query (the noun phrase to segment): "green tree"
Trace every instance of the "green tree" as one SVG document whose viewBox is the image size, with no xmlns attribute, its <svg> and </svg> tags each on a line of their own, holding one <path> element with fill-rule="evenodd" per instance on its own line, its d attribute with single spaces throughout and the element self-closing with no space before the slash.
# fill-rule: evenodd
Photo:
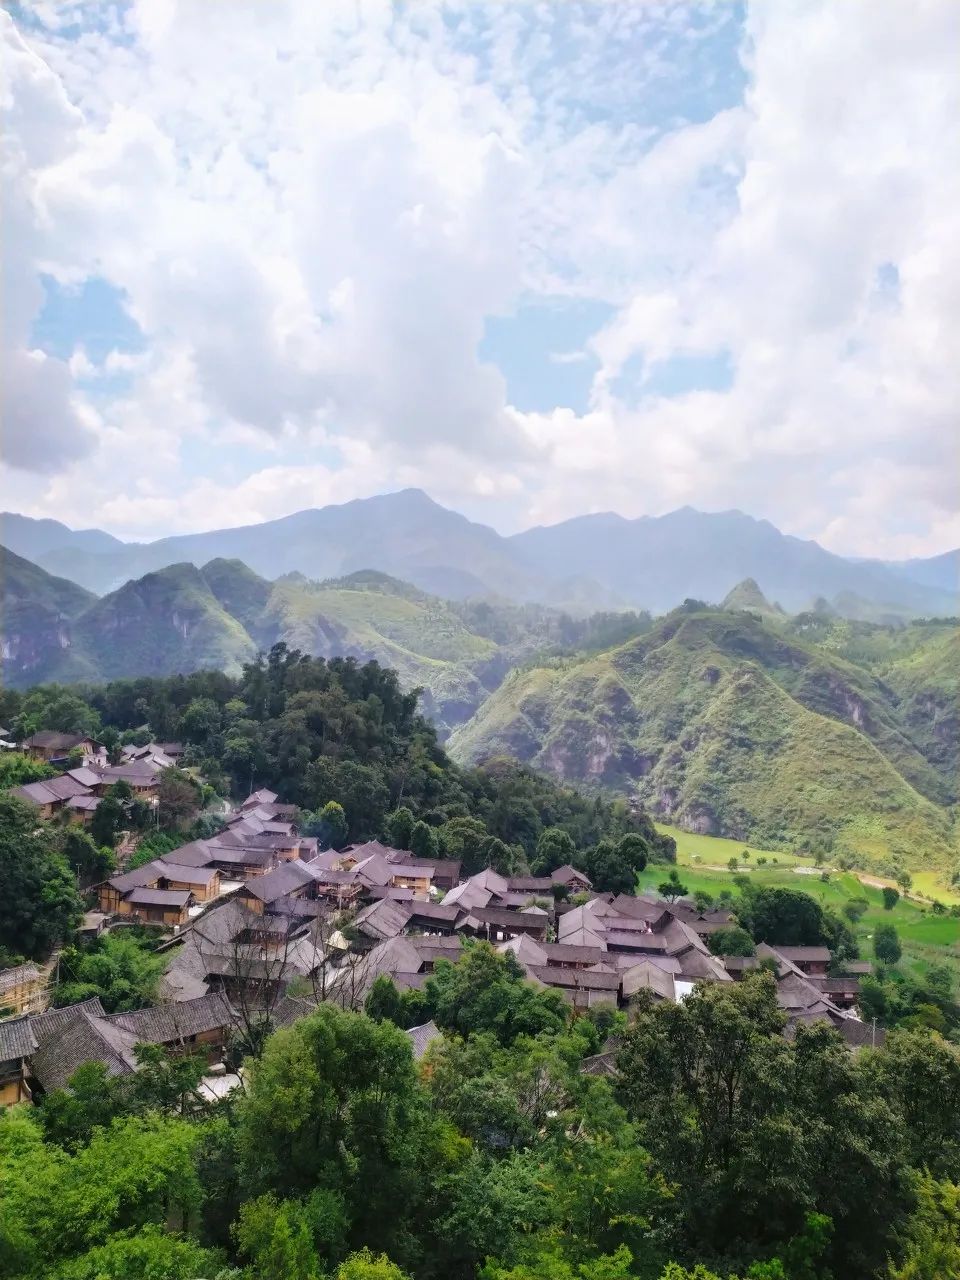
<svg viewBox="0 0 960 1280">
<path fill-rule="evenodd" d="M 413 826 L 410 837 L 410 850 L 416 857 L 429 860 L 438 856 L 437 838 L 433 829 L 426 823 L 418 820 Z"/>
<path fill-rule="evenodd" d="M 901 1149 L 902 1125 L 895 1111 L 872 1088 L 838 1035 L 827 1026 L 798 1027 L 792 1045 L 782 1037 L 783 1020 L 772 975 L 762 972 L 734 984 L 702 984 L 681 1004 L 643 1004 L 618 1056 L 623 1098 L 663 1176 L 676 1187 L 686 1249 L 693 1255 L 768 1257 L 785 1241 L 804 1234 L 810 1210 L 846 1224 L 832 1241 L 829 1263 L 838 1275 L 868 1275 L 884 1261 L 898 1217 L 910 1202 Z"/>
<path fill-rule="evenodd" d="M 875 927 L 873 939 L 873 949 L 875 957 L 880 963 L 890 966 L 897 964 L 902 956 L 902 950 L 897 931 L 894 925 L 887 923 L 880 923 Z"/>
<path fill-rule="evenodd" d="M 250 1192 L 295 1196 L 324 1192 L 342 1195 L 349 1241 L 387 1247 L 403 1227 L 418 1185 L 415 1172 L 425 1119 L 423 1105 L 408 1038 L 389 1022 L 376 1023 L 366 1017 L 323 1004 L 316 1013 L 271 1036 L 262 1057 L 252 1065 L 248 1092 L 237 1106 L 240 1167 L 243 1186 Z"/>
<path fill-rule="evenodd" d="M 183 829 L 195 816 L 200 804 L 200 789 L 191 777 L 181 769 L 174 767 L 168 767 L 161 772 L 158 785 L 158 814 L 160 824 L 167 830 L 174 831 Z"/>
<path fill-rule="evenodd" d="M 755 955 L 755 944 L 749 933 L 740 926 L 731 925 L 722 927 L 709 934 L 706 939 L 712 954 L 720 956 L 737 956 L 747 957 Z"/>
<path fill-rule="evenodd" d="M 677 871 L 674 867 L 670 872 L 668 879 L 658 885 L 658 892 L 671 903 L 684 896 L 688 893 L 688 887 L 682 883 Z"/>
<path fill-rule="evenodd" d="M 385 834 L 388 843 L 391 847 L 408 851 L 415 820 L 412 812 L 407 806 L 401 806 L 388 815 L 385 822 Z"/>
<path fill-rule="evenodd" d="M 869 908 L 869 903 L 866 898 L 858 897 L 850 899 L 844 906 L 843 911 L 844 915 L 849 919 L 852 924 L 856 924 L 859 921 Z"/>
<path fill-rule="evenodd" d="M 765 887 L 748 891 L 741 899 L 737 908 L 737 914 L 742 924 L 758 942 L 765 942 L 771 945 L 798 946 L 826 945 L 829 941 L 822 908 L 814 898 L 802 891 L 783 888 Z"/>
<path fill-rule="evenodd" d="M 618 845 L 608 839 L 599 842 L 586 853 L 586 869 L 593 886 L 597 891 L 621 894 L 631 894 L 635 891 L 637 873 L 628 858 L 621 855 Z"/>
<path fill-rule="evenodd" d="M 938 1182 L 927 1173 L 918 1176 L 916 1185 L 917 1205 L 903 1234 L 902 1258 L 898 1263 L 891 1262 L 886 1273 L 888 1280 L 951 1280 L 960 1274 L 960 1184 L 954 1181 Z"/>
<path fill-rule="evenodd" d="M 483 850 L 489 835 L 483 822 L 474 817 L 458 817 L 446 821 L 439 829 L 439 837 L 446 857 L 460 861 L 463 875 L 467 876 L 475 874 L 484 868 L 485 864 Z"/>
<path fill-rule="evenodd" d="M 63 833 L 62 854 L 81 885 L 89 885 L 104 879 L 115 870 L 116 862 L 112 849 L 98 846 L 90 835 L 72 825 Z"/>
<path fill-rule="evenodd" d="M 318 811 L 318 830 L 313 833 L 318 835 L 324 848 L 340 849 L 347 843 L 349 832 L 349 826 L 343 806 L 335 801 L 329 801 Z"/>
<path fill-rule="evenodd" d="M 240 1253 L 249 1258 L 257 1280 L 317 1280 L 321 1272 L 321 1259 L 341 1250 L 347 1224 L 341 1199 L 334 1191 L 316 1191 L 305 1200 L 278 1200 L 270 1192 L 241 1204 L 239 1219 L 233 1231 Z"/>
<path fill-rule="evenodd" d="M 158 1224 L 148 1224 L 129 1234 L 116 1234 L 108 1237 L 104 1242 L 62 1265 L 56 1272 L 56 1280 L 162 1280 L 195 1280 L 200 1276 L 224 1275 L 222 1268 L 225 1258 L 217 1251 L 204 1248 L 191 1239 L 168 1231 Z"/>
<path fill-rule="evenodd" d="M 546 827 L 537 840 L 535 855 L 531 865 L 535 874 L 544 876 L 561 867 L 575 862 L 577 855 L 576 845 L 567 831 L 557 827 Z"/>
<path fill-rule="evenodd" d="M 101 798 L 93 814 L 90 825 L 90 836 L 97 846 L 113 849 L 117 842 L 124 816 L 123 808 L 119 800 L 108 794 Z"/>
<path fill-rule="evenodd" d="M 437 1025 L 466 1037 L 479 1032 L 491 1032 L 502 1044 L 510 1044 L 520 1035 L 534 1036 L 545 1032 L 556 1033 L 566 1025 L 569 1010 L 560 994 L 553 990 L 539 991 L 525 980 L 524 971 L 511 954 L 499 955 L 488 943 L 477 943 L 467 949 L 456 965 L 440 960 L 426 983 L 426 995 Z"/>
<path fill-rule="evenodd" d="M 335 1274 L 334 1280 L 409 1280 L 408 1276 L 384 1254 L 374 1255 L 369 1249 L 365 1248 L 351 1255 L 339 1266 Z"/>
<path fill-rule="evenodd" d="M 79 923 L 83 909 L 73 874 L 55 847 L 48 829 L 37 830 L 36 812 L 33 807 L 7 795 L 0 795 L 0 938 L 6 950 L 34 959 L 45 959 L 51 949 Z"/>
<path fill-rule="evenodd" d="M 886 1099 L 903 1116 L 909 1163 L 916 1168 L 926 1168 L 935 1176 L 960 1182 L 960 1047 L 927 1030 L 897 1030 L 889 1034 L 883 1051 L 871 1055 L 864 1069 Z"/>
<path fill-rule="evenodd" d="M 897 883 L 900 889 L 904 894 L 908 893 L 912 885 L 912 877 L 907 870 L 902 870 L 897 873 L 896 878 Z"/>
<path fill-rule="evenodd" d="M 490 868 L 502 876 L 510 876 L 520 874 L 524 869 L 524 861 L 522 849 L 517 846 L 509 846 L 497 837 L 489 836 L 481 843 L 480 854 L 483 861 L 482 865 Z"/>
<path fill-rule="evenodd" d="M 166 957 L 155 952 L 150 942 L 126 930 L 122 933 L 109 933 L 99 937 L 90 949 L 69 948 L 64 951 L 60 963 L 60 982 L 54 995 L 57 1007 L 69 1005 L 98 995 L 107 1012 L 123 1012 L 142 1008 L 155 1002 L 157 982 L 165 967 Z"/>
<path fill-rule="evenodd" d="M 207 744 L 212 737 L 220 731 L 222 720 L 220 708 L 211 697 L 199 697 L 192 700 L 185 709 L 180 720 L 179 732 L 183 741 L 201 746 Z"/>
<path fill-rule="evenodd" d="M 884 886 L 882 890 L 883 906 L 885 910 L 893 910 L 899 900 L 900 896 L 898 890 L 888 886 Z"/>
</svg>

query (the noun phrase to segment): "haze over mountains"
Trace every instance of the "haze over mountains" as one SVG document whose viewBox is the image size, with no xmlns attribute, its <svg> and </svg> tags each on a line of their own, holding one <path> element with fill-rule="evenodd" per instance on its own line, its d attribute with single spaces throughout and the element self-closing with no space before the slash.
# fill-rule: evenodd
<svg viewBox="0 0 960 1280">
<path fill-rule="evenodd" d="M 844 559 L 813 543 L 780 533 L 773 525 L 738 512 L 704 513 L 687 507 L 663 516 L 629 519 L 613 514 L 588 515 L 506 537 L 437 504 L 419 489 L 403 491 L 302 512 L 264 523 L 140 543 L 124 542 L 100 530 L 73 531 L 57 522 L 7 514 L 0 517 L 0 543 L 48 571 L 102 595 L 127 581 L 174 564 L 191 563 L 200 567 L 216 559 L 237 559 L 270 580 L 293 571 L 319 581 L 371 568 L 448 599 L 491 597 L 519 602 L 534 601 L 584 612 L 604 608 L 638 608 L 661 614 L 690 597 L 718 603 L 743 579 L 754 578 L 770 601 L 796 613 L 821 597 L 849 616 L 871 619 L 955 614 L 960 552 L 894 564 Z"/>
</svg>

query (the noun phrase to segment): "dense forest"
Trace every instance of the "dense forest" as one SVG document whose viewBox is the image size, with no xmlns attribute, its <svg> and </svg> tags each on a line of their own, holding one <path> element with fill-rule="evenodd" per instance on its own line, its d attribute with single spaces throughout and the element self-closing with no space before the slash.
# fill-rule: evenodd
<svg viewBox="0 0 960 1280">
<path fill-rule="evenodd" d="M 895 1031 L 884 1049 L 852 1055 L 832 1029 L 814 1025 L 785 1040 L 771 976 L 762 972 L 736 985 L 707 984 L 680 1005 L 642 1003 L 629 1030 L 611 1009 L 570 1021 L 563 1001 L 522 981 L 518 965 L 479 942 L 456 967 L 441 961 L 426 993 L 441 1032 L 418 1064 L 379 987 L 362 1014 L 327 1006 L 273 1033 L 258 1060 L 248 1060 L 246 1091 L 211 1106 L 196 1095 L 203 1064 L 146 1054 L 136 1075 L 111 1080 L 98 1063 L 80 1069 L 69 1090 L 50 1093 L 33 1110 L 11 1109 L 0 1118 L 0 1274 L 14 1280 L 322 1280 L 444 1280 L 729 1280 L 949 1280 L 960 1273 L 960 1054 L 929 1030 Z M 606 1041 L 611 1075 L 583 1071 Z"/>
</svg>

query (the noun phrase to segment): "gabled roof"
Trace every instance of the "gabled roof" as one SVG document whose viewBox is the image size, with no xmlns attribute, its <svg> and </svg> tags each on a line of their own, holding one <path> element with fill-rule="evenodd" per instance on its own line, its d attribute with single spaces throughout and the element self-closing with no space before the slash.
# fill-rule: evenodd
<svg viewBox="0 0 960 1280">
<path fill-rule="evenodd" d="M 145 888 L 138 888 L 126 895 L 126 901 L 137 906 L 177 907 L 182 908 L 188 905 L 192 896 L 190 890 L 164 890 Z"/>
<path fill-rule="evenodd" d="M 406 926 L 411 916 L 411 905 L 388 899 L 379 899 L 360 911 L 354 921 L 354 927 L 368 937 L 382 940 L 398 936 Z"/>
<path fill-rule="evenodd" d="M 779 945 L 774 948 L 778 953 L 797 964 L 801 962 L 813 962 L 828 963 L 831 959 L 831 950 L 824 946 L 783 946 Z"/>
<path fill-rule="evenodd" d="M 42 730 L 33 734 L 24 741 L 25 747 L 52 750 L 60 750 L 68 752 L 85 741 L 93 741 L 92 735 L 75 733 L 65 733 L 56 731 Z"/>
<path fill-rule="evenodd" d="M 382 886 L 391 882 L 396 869 L 380 853 L 373 853 L 359 860 L 352 869 L 353 874 L 365 884 Z"/>
<path fill-rule="evenodd" d="M 243 888 L 240 892 L 267 903 L 291 893 L 295 893 L 306 886 L 320 881 L 322 875 L 330 873 L 319 873 L 310 869 L 302 862 L 292 861 L 284 863 L 263 875 L 246 881 Z"/>
<path fill-rule="evenodd" d="M 0 1021 L 0 1062 L 11 1061 L 28 1057 L 37 1049 L 37 1041 L 31 1023 L 31 1016 L 26 1014 L 16 1018 Z"/>
<path fill-rule="evenodd" d="M 240 808 L 244 809 L 262 804 L 271 804 L 278 799 L 277 794 L 267 789 L 260 789 L 251 793 L 243 803 Z"/>
<path fill-rule="evenodd" d="M 676 1002 L 675 984 L 673 976 L 649 961 L 640 960 L 629 968 L 622 971 L 622 989 L 625 998 L 630 998 L 642 990 L 652 991 L 658 997 Z"/>
<path fill-rule="evenodd" d="M 493 898 L 492 891 L 469 879 L 449 890 L 444 899 L 444 903 L 448 905 L 458 904 L 466 908 L 483 907 L 487 906 Z"/>
<path fill-rule="evenodd" d="M 101 803 L 101 798 L 91 795 L 85 794 L 71 797 L 66 803 L 66 808 L 79 812 L 94 812 Z"/>
<path fill-rule="evenodd" d="M 85 765 L 77 768 L 67 770 L 65 775 L 71 778 L 85 788 L 94 788 L 100 784 L 100 777 L 98 773 Z"/>
<path fill-rule="evenodd" d="M 106 1020 L 134 1036 L 137 1042 L 157 1044 L 172 1044 L 191 1036 L 231 1025 L 231 1010 L 220 994 L 211 994 L 196 999 L 170 1003 L 137 1011 L 108 1015 Z"/>
<path fill-rule="evenodd" d="M 36 965 L 31 962 L 27 962 L 0 970 L 0 997 L 6 992 L 26 983 L 31 983 L 40 979 L 40 971 Z"/>
<path fill-rule="evenodd" d="M 521 934 L 497 944 L 495 949 L 501 954 L 510 953 L 524 966 L 544 966 L 548 963 L 547 944 L 539 943 L 526 934 Z"/>
<path fill-rule="evenodd" d="M 81 1005 L 62 1012 L 70 1014 L 55 1034 L 48 1035 L 31 1058 L 31 1072 L 46 1091 L 65 1087 L 76 1070 L 87 1063 L 95 1061 L 102 1062 L 110 1076 L 129 1074 L 137 1065 L 134 1051 L 136 1039 L 123 1029 L 110 1024 L 105 1017 L 95 1015 Z"/>
<path fill-rule="evenodd" d="M 431 1043 L 438 1038 L 442 1038 L 442 1033 L 432 1020 L 424 1024 L 408 1029 L 406 1034 L 410 1040 L 415 1062 L 422 1059 Z"/>
<path fill-rule="evenodd" d="M 156 884 L 162 873 L 160 860 L 154 860 L 139 867 L 112 877 L 106 882 L 122 896 L 133 890 Z"/>
<path fill-rule="evenodd" d="M 196 840 L 183 845 L 178 848 L 163 854 L 163 861 L 168 864 L 179 866 L 200 868 L 210 865 L 215 859 L 216 846 L 209 842 L 201 840 Z"/>
<path fill-rule="evenodd" d="M 591 882 L 585 873 L 569 864 L 566 864 L 554 870 L 550 875 L 551 882 L 556 885 L 564 884 L 572 880 L 582 883 L 588 888 L 591 887 Z"/>
<path fill-rule="evenodd" d="M 161 877 L 183 883 L 207 886 L 220 875 L 217 868 L 211 866 L 203 867 L 193 867 L 184 864 L 168 863 L 165 858 L 157 861 L 154 865 L 159 868 Z"/>
</svg>

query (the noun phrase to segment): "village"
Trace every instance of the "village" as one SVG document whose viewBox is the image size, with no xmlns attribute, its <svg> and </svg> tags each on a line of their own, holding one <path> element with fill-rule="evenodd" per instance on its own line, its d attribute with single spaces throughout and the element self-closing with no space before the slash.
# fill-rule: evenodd
<svg viewBox="0 0 960 1280">
<path fill-rule="evenodd" d="M 838 966 L 827 947 L 758 946 L 753 957 L 713 955 L 707 939 L 735 920 L 729 909 L 700 910 L 692 900 L 595 892 L 585 872 L 567 864 L 544 876 L 504 876 L 489 868 L 465 877 L 457 860 L 423 859 L 375 840 L 328 849 L 298 829 L 299 810 L 271 791 L 259 788 L 225 816 L 222 829 L 92 885 L 81 938 L 140 924 L 155 930 L 166 962 L 158 987 L 159 1005 L 130 1012 L 107 1013 L 97 997 L 56 1009 L 49 965 L 23 964 L 0 972 L 0 1103 L 10 1106 L 65 1086 L 79 1066 L 99 1061 L 110 1076 L 137 1070 L 137 1044 L 159 1045 L 173 1054 L 203 1053 L 210 1069 L 204 1085 L 212 1098 L 239 1083 L 236 1047 L 308 1013 L 322 1001 L 361 1010 L 377 978 L 389 978 L 399 992 L 422 989 L 439 962 L 456 962 L 465 947 L 479 940 L 514 958 L 529 983 L 558 992 L 578 1015 L 604 1006 L 629 1013 L 639 1000 L 681 1002 L 698 983 L 732 983 L 762 965 L 773 973 L 788 1038 L 800 1024 L 827 1023 L 854 1049 L 882 1042 L 884 1031 L 862 1021 L 856 1012 L 860 979 L 872 966 L 859 960 Z M 103 796 L 121 780 L 149 804 L 155 804 L 159 778 L 182 754 L 177 742 L 124 748 L 120 763 L 108 764 L 96 742 L 73 735 L 39 733 L 21 745 L 36 758 L 57 764 L 82 752 L 82 763 L 51 779 L 22 786 L 14 793 L 37 808 L 40 819 L 87 823 Z M 616 1042 L 583 1065 L 591 1073 L 613 1072 Z M 408 1032 L 418 1057 L 439 1031 L 429 1022 Z"/>
</svg>

